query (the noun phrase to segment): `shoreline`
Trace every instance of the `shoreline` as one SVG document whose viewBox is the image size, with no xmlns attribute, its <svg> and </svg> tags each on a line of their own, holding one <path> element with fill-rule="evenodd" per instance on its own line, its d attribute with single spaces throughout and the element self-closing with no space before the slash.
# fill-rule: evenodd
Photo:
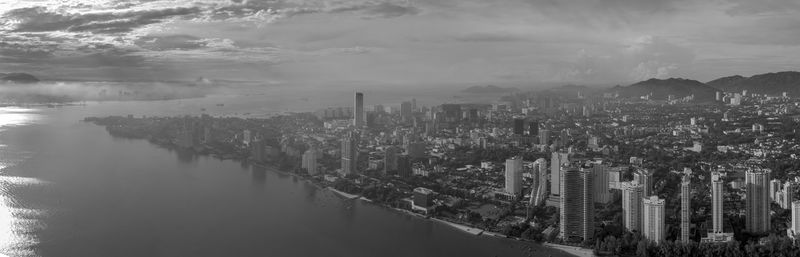
<svg viewBox="0 0 800 257">
<path fill-rule="evenodd" d="M 330 186 L 324 187 L 308 177 L 297 174 L 292 172 L 284 171 L 273 165 L 268 163 L 256 162 L 251 162 L 247 159 L 237 158 L 222 158 L 213 154 L 196 152 L 194 150 L 192 154 L 208 156 L 223 161 L 227 160 L 241 162 L 246 162 L 250 165 L 254 165 L 279 174 L 288 175 L 298 178 L 305 182 L 313 185 L 320 189 L 326 189 L 333 193 L 349 200 L 360 200 L 396 211 L 412 217 L 433 220 L 439 223 L 468 234 L 478 236 L 485 236 L 534 244 L 550 249 L 560 250 L 570 255 L 578 257 L 594 257 L 593 250 L 591 249 L 545 242 L 536 242 L 508 236 L 474 227 L 448 221 L 438 218 L 426 216 L 406 210 L 393 207 L 386 205 L 374 203 L 372 200 L 362 196 L 348 193 L 338 190 Z M 177 149 L 178 147 L 170 143 L 165 143 L 161 144 L 145 139 L 156 145 L 160 145 L 169 149 Z"/>
</svg>

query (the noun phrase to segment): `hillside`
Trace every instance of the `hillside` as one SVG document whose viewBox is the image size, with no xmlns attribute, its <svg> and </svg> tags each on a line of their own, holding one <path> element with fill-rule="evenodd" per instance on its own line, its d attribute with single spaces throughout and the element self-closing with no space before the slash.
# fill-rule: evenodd
<svg viewBox="0 0 800 257">
<path fill-rule="evenodd" d="M 473 86 L 465 89 L 461 91 L 462 93 L 481 94 L 490 94 L 503 93 L 516 92 L 520 90 L 516 88 L 505 88 L 492 85 L 488 85 L 486 86 Z"/>
<path fill-rule="evenodd" d="M 25 73 L 8 73 L 6 74 L 0 73 L 0 81 L 5 82 L 26 83 L 35 83 L 40 81 L 39 79 L 32 75 Z"/>
<path fill-rule="evenodd" d="M 704 102 L 714 100 L 716 89 L 696 80 L 692 80 L 679 78 L 671 78 L 669 79 L 652 79 L 640 82 L 624 87 L 615 87 L 612 89 L 619 93 L 621 97 L 640 97 L 648 94 L 652 94 L 651 99 L 656 100 L 663 100 L 668 98 L 668 95 L 673 95 L 678 98 L 690 95 L 695 95 L 695 100 Z"/>
<path fill-rule="evenodd" d="M 791 71 L 761 74 L 750 77 L 735 76 L 722 78 L 708 82 L 708 85 L 727 92 L 740 92 L 743 90 L 748 90 L 748 92 L 760 94 L 778 95 L 783 92 L 787 92 L 792 95 L 800 95 L 800 72 Z"/>
</svg>

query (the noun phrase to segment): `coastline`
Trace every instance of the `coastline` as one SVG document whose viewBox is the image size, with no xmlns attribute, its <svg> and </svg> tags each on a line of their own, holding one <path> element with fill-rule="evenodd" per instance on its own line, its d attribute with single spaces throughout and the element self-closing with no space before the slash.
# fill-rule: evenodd
<svg viewBox="0 0 800 257">
<path fill-rule="evenodd" d="M 576 257 L 594 257 L 592 249 L 582 248 L 578 247 L 544 242 L 540 243 L 527 240 L 522 240 L 518 238 L 508 237 L 504 235 L 470 226 L 456 223 L 437 218 L 426 216 L 406 210 L 392 207 L 387 205 L 377 204 L 378 206 L 382 206 L 416 218 L 430 219 L 465 233 L 477 236 L 486 236 L 530 243 L 551 249 L 559 250 Z M 329 186 L 323 187 L 308 177 L 299 175 L 295 173 L 282 170 L 272 164 L 256 162 L 249 162 L 248 164 L 263 168 L 276 173 L 293 176 L 313 185 L 321 189 L 326 189 L 340 196 L 349 200 L 362 200 L 369 203 L 376 204 L 371 200 L 363 196 L 348 193 L 341 191 Z M 210 156 L 219 160 L 232 160 L 242 162 L 247 162 L 247 159 L 237 158 L 223 158 L 213 154 L 194 152 L 194 154 Z M 147 140 L 154 144 L 173 149 L 178 148 L 173 144 L 164 142 L 160 143 Z"/>
</svg>

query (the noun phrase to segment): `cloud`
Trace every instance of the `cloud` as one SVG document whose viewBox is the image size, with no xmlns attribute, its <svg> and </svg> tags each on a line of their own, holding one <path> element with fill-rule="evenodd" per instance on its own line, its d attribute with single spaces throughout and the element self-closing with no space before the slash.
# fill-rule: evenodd
<svg viewBox="0 0 800 257">
<path fill-rule="evenodd" d="M 171 8 L 154 10 L 138 11 L 116 12 L 108 12 L 81 14 L 77 13 L 59 13 L 51 11 L 44 7 L 30 7 L 17 9 L 6 12 L 2 18 L 8 22 L 12 32 L 37 32 L 58 31 L 104 33 L 122 33 L 131 31 L 142 26 L 161 22 L 166 19 L 178 16 L 182 16 L 192 14 L 199 12 L 199 8 Z"/>
<path fill-rule="evenodd" d="M 465 42 L 505 42 L 524 41 L 529 39 L 521 35 L 505 32 L 477 32 L 475 33 L 470 33 L 462 35 L 455 36 L 454 39 L 458 41 Z"/>
<path fill-rule="evenodd" d="M 695 59 L 695 55 L 689 48 L 678 45 L 662 37 L 648 35 L 631 39 L 613 46 L 608 46 L 600 53 L 591 53 L 584 50 L 579 51 L 576 60 L 563 64 L 559 64 L 554 67 L 556 71 L 553 80 L 589 83 L 633 82 L 653 78 L 665 79 L 676 75 L 679 71 L 689 70 Z"/>
<path fill-rule="evenodd" d="M 758 1 L 746 0 L 730 0 L 734 5 L 727 10 L 727 13 L 731 15 L 741 15 L 774 14 L 787 14 L 800 12 L 800 2 L 795 0 L 762 0 Z"/>
</svg>

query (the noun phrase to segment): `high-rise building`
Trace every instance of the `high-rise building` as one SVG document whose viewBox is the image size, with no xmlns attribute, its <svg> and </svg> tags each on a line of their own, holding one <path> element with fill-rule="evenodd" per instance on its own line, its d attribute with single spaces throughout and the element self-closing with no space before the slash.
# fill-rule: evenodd
<svg viewBox="0 0 800 257">
<path fill-rule="evenodd" d="M 561 184 L 563 185 L 560 190 L 561 199 L 559 208 L 560 212 L 560 226 L 559 237 L 567 241 L 574 241 L 581 242 L 585 240 L 592 240 L 594 232 L 594 213 L 593 186 L 593 179 L 591 169 L 584 168 L 580 169 L 574 165 L 565 164 L 560 175 Z"/>
<path fill-rule="evenodd" d="M 397 160 L 398 164 L 397 173 L 399 177 L 403 178 L 407 178 L 412 176 L 413 175 L 412 164 L 409 156 L 405 154 L 402 154 L 397 156 Z"/>
<path fill-rule="evenodd" d="M 611 193 L 609 190 L 609 175 L 608 170 L 606 165 L 602 164 L 594 164 L 592 167 L 594 198 L 595 203 L 599 203 L 606 204 L 611 201 Z"/>
<path fill-rule="evenodd" d="M 781 189 L 781 184 L 780 180 L 776 179 L 772 179 L 770 182 L 769 193 L 770 200 L 775 201 L 776 201 L 777 195 L 776 195 Z"/>
<path fill-rule="evenodd" d="M 418 187 L 413 190 L 413 197 L 414 195 L 413 201 L 414 205 L 426 208 L 432 205 L 433 205 L 433 191 L 429 189 L 421 187 Z"/>
<path fill-rule="evenodd" d="M 785 209 L 790 209 L 792 203 L 795 199 L 795 193 L 800 185 L 796 182 L 790 180 L 785 183 L 782 190 L 783 196 L 780 203 L 780 206 Z"/>
<path fill-rule="evenodd" d="M 653 242 L 658 243 L 665 239 L 666 232 L 665 227 L 665 214 L 664 199 L 661 199 L 657 196 L 653 195 L 648 198 L 643 199 L 643 213 L 642 232 L 643 236 Z"/>
<path fill-rule="evenodd" d="M 641 231 L 641 225 L 642 211 L 641 213 L 642 202 L 643 186 L 634 181 L 632 182 L 623 182 L 621 186 L 622 192 L 623 226 L 630 231 Z"/>
<path fill-rule="evenodd" d="M 691 221 L 691 210 L 690 206 L 691 196 L 691 190 L 690 186 L 691 184 L 690 175 L 687 174 L 683 176 L 681 184 L 681 212 L 680 210 L 681 218 L 681 229 L 680 240 L 683 242 L 689 242 L 690 227 Z"/>
<path fill-rule="evenodd" d="M 800 200 L 797 200 L 792 202 L 791 207 L 791 225 L 788 232 L 789 232 L 789 236 L 796 239 L 796 238 L 800 237 Z"/>
<path fill-rule="evenodd" d="M 712 206 L 712 233 L 723 233 L 723 203 L 724 199 L 723 190 L 723 181 L 720 173 L 716 172 L 712 172 L 711 176 L 712 182 L 711 186 Z"/>
<path fill-rule="evenodd" d="M 308 174 L 311 175 L 315 175 L 318 173 L 317 156 L 317 149 L 314 147 L 310 147 L 302 156 L 302 164 L 301 168 L 305 168 L 306 169 Z"/>
<path fill-rule="evenodd" d="M 505 169 L 505 192 L 512 195 L 517 196 L 521 194 L 522 190 L 522 174 L 523 162 L 521 157 L 517 156 L 506 160 Z"/>
<path fill-rule="evenodd" d="M 398 159 L 399 149 L 394 146 L 389 146 L 385 149 L 384 156 L 384 168 L 383 175 L 392 175 L 397 173 L 398 167 Z"/>
<path fill-rule="evenodd" d="M 561 191 L 560 186 L 560 169 L 563 164 L 569 163 L 568 157 L 568 153 L 558 152 L 553 152 L 551 159 L 551 170 L 550 175 L 551 173 L 550 182 L 551 182 L 550 191 L 552 195 L 559 195 Z"/>
<path fill-rule="evenodd" d="M 769 205 L 770 203 L 768 193 L 769 187 L 770 173 L 770 169 L 751 169 L 746 172 L 745 182 L 746 184 L 746 230 L 752 233 L 762 233 L 767 232 L 771 229 L 770 220 L 770 209 Z"/>
<path fill-rule="evenodd" d="M 345 176 L 355 174 L 357 173 L 357 165 L 358 143 L 359 139 L 358 136 L 352 133 L 342 140 L 341 147 L 341 175 Z"/>
<path fill-rule="evenodd" d="M 410 102 L 402 102 L 401 105 L 401 119 L 403 122 L 407 122 L 410 121 L 413 113 L 412 108 L 412 103 Z"/>
<path fill-rule="evenodd" d="M 513 133 L 516 135 L 520 135 L 524 134 L 524 130 L 525 120 L 522 118 L 515 118 L 513 121 Z"/>
<path fill-rule="evenodd" d="M 534 137 L 538 135 L 539 129 L 539 125 L 537 120 L 533 120 L 528 123 L 528 130 L 529 128 L 528 134 L 530 137 Z"/>
<path fill-rule="evenodd" d="M 544 145 L 548 145 L 550 141 L 549 142 L 550 135 L 550 131 L 547 129 L 540 129 L 538 135 L 539 144 Z"/>
<path fill-rule="evenodd" d="M 358 128 L 362 127 L 365 125 L 364 120 L 365 117 L 364 112 L 364 99 L 363 93 L 359 92 L 356 92 L 355 95 L 354 102 L 353 125 Z"/>
<path fill-rule="evenodd" d="M 646 198 L 652 195 L 653 182 L 652 179 L 652 171 L 648 169 L 640 168 L 638 168 L 636 172 L 634 174 L 634 181 L 638 182 L 639 184 L 643 186 L 643 193 L 642 198 Z"/>
</svg>

